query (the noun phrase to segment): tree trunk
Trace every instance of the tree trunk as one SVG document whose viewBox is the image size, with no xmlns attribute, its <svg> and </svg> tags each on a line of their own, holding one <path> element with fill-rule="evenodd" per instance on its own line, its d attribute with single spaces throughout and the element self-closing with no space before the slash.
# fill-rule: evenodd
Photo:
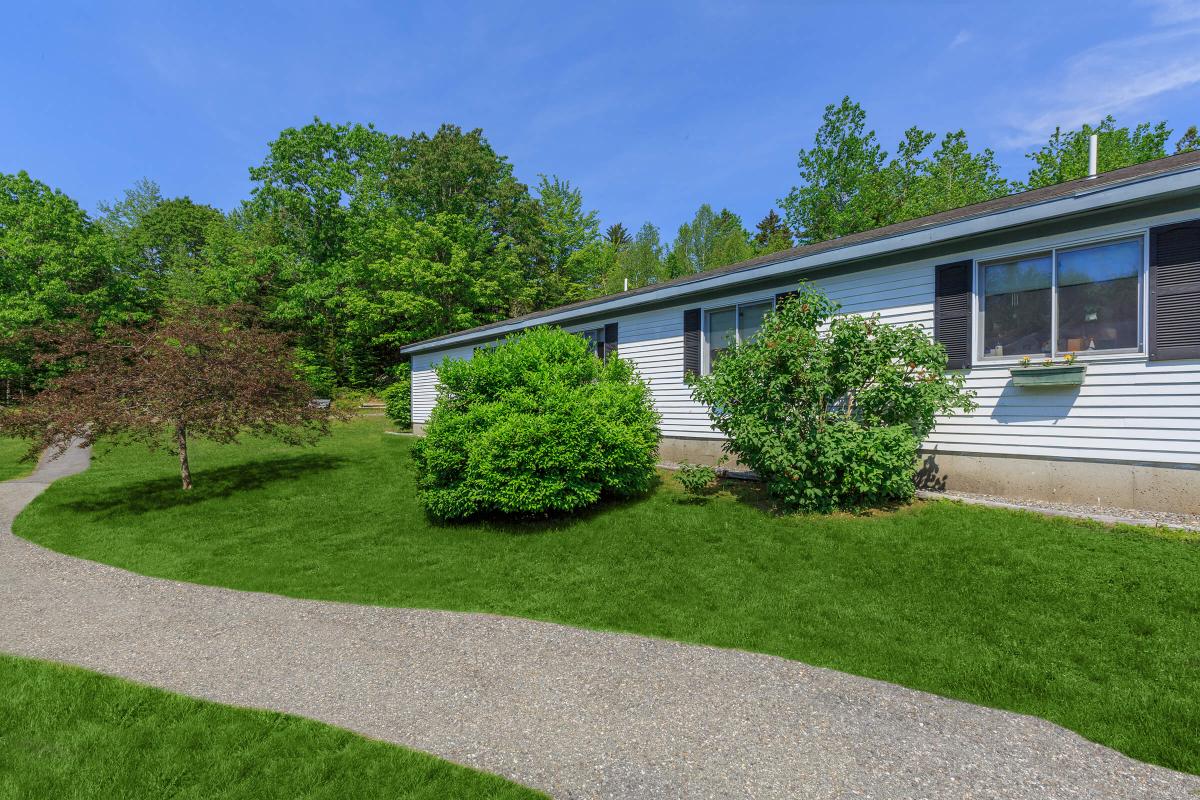
<svg viewBox="0 0 1200 800">
<path fill-rule="evenodd" d="M 181 422 L 176 424 L 175 435 L 180 464 L 182 486 L 183 490 L 192 490 L 192 483 L 188 458 L 187 447 L 186 426 Z"/>
</svg>

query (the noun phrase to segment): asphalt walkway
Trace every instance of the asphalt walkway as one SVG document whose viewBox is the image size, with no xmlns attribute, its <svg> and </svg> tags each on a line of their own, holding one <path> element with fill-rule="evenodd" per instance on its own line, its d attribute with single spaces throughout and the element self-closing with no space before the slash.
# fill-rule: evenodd
<svg viewBox="0 0 1200 800">
<path fill-rule="evenodd" d="M 372 607 L 292 599 L 150 578 L 43 549 L 11 535 L 11 519 L 54 479 L 86 469 L 89 454 L 75 449 L 26 478 L 0 484 L 0 651 L 63 662 L 205 699 L 302 715 L 502 775 L 562 798 L 1038 798 L 1200 798 L 1200 779 L 1136 762 L 1043 720 L 976 706 L 780 658 L 488 615 Z"/>
</svg>

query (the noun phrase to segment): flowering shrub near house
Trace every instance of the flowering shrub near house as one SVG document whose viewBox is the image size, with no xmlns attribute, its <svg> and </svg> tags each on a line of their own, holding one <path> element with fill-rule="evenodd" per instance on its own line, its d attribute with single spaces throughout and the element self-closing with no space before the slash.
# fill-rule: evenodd
<svg viewBox="0 0 1200 800">
<path fill-rule="evenodd" d="M 714 425 L 728 437 L 726 448 L 761 477 L 773 497 L 788 509 L 823 512 L 867 507 L 913 497 L 919 446 L 933 428 L 935 416 L 974 408 L 973 396 L 964 390 L 962 375 L 947 373 L 945 351 L 918 326 L 891 326 L 877 316 L 840 315 L 838 306 L 816 288 L 805 286 L 766 317 L 756 337 L 729 349 L 712 366 L 711 374 L 692 380 L 695 399 L 708 405 Z"/>
</svg>

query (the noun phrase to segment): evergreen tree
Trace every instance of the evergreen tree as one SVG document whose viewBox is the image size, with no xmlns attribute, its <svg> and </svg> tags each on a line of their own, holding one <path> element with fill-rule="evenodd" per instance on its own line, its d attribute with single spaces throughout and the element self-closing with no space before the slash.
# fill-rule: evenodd
<svg viewBox="0 0 1200 800">
<path fill-rule="evenodd" d="M 1175 154 L 1200 150 L 1200 132 L 1198 132 L 1196 125 L 1190 125 L 1176 143 Z"/>
<path fill-rule="evenodd" d="M 605 232 L 604 236 L 605 240 L 615 248 L 620 249 L 629 244 L 631 240 L 628 231 L 624 225 L 618 222 L 608 227 Z"/>
<path fill-rule="evenodd" d="M 754 237 L 754 243 L 757 251 L 762 254 L 777 252 L 788 249 L 794 246 L 794 237 L 790 229 L 773 208 L 768 213 L 756 226 L 757 232 Z"/>
</svg>

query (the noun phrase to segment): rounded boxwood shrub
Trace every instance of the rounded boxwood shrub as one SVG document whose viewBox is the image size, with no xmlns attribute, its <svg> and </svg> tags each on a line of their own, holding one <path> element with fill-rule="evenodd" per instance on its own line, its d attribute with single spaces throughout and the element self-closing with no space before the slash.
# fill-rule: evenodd
<svg viewBox="0 0 1200 800">
<path fill-rule="evenodd" d="M 419 499 L 430 516 L 445 520 L 498 515 L 531 516 L 580 510 L 608 496 L 625 498 L 648 490 L 654 479 L 659 432 L 649 390 L 628 362 L 614 356 L 602 361 L 582 337 L 554 328 L 538 326 L 492 349 L 479 348 L 470 360 L 445 359 L 436 369 L 439 385 L 437 402 L 426 428 L 426 436 L 415 445 Z"/>
<path fill-rule="evenodd" d="M 886 325 L 877 316 L 841 315 L 838 306 L 817 289 L 802 285 L 799 294 L 783 301 L 775 312 L 767 315 L 755 337 L 722 353 L 708 375 L 692 381 L 695 399 L 708 405 L 714 426 L 728 437 L 726 448 L 757 473 L 775 499 L 789 509 L 823 512 L 858 509 L 913 497 L 919 447 L 931 431 L 937 415 L 973 409 L 973 395 L 963 390 L 963 376 L 947 372 L 945 350 L 917 325 Z"/>
</svg>

